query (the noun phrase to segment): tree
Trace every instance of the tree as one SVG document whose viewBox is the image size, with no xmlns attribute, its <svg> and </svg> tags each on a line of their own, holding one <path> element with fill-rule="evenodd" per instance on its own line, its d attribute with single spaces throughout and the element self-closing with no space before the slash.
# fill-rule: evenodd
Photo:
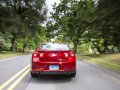
<svg viewBox="0 0 120 90">
<path fill-rule="evenodd" d="M 119 12 L 120 8 L 119 6 L 120 2 L 119 0 L 113 1 L 115 0 L 109 0 L 107 1 L 103 0 L 99 0 L 97 4 L 95 15 L 96 16 L 96 20 L 95 20 L 93 25 L 96 32 L 98 32 L 98 34 L 95 34 L 98 36 L 96 37 L 102 40 L 99 40 L 99 43 L 101 43 L 101 46 L 98 48 L 101 48 L 101 52 L 104 53 L 108 52 L 110 53 L 113 49 L 115 47 L 117 47 L 120 52 L 119 48 L 120 44 L 119 39 L 120 39 L 119 26 L 120 21 L 119 20 L 120 13 Z M 110 50 L 111 48 L 112 50 Z"/>
<path fill-rule="evenodd" d="M 46 16 L 45 2 L 45 0 L 1 0 L 0 3 L 0 11 L 1 9 L 0 16 L 0 20 L 1 24 L 0 25 L 1 26 L 0 31 L 1 32 L 5 34 L 8 33 L 9 33 L 13 36 L 9 39 L 11 39 L 11 51 L 15 51 L 16 45 L 16 43 L 17 39 L 21 38 L 29 33 L 35 33 L 33 34 L 28 34 L 33 36 L 30 36 L 30 37 L 38 35 L 37 33 L 40 33 L 41 27 L 40 29 L 40 24 L 45 20 Z"/>
<path fill-rule="evenodd" d="M 58 35 L 62 35 L 64 40 L 66 40 L 68 42 L 73 42 L 74 46 L 74 52 L 77 53 L 77 47 L 81 40 L 82 37 L 83 39 L 83 36 L 86 31 L 88 26 L 91 22 L 92 21 L 92 17 L 91 15 L 94 11 L 95 6 L 93 1 L 91 0 L 80 1 L 74 0 L 61 0 L 61 3 L 57 6 L 54 5 L 54 12 L 52 14 L 52 18 L 55 23 L 52 24 L 51 27 L 56 27 L 54 28 L 50 28 L 54 30 L 52 30 L 53 33 L 56 29 L 56 31 Z M 49 31 L 49 28 L 48 29 Z"/>
</svg>

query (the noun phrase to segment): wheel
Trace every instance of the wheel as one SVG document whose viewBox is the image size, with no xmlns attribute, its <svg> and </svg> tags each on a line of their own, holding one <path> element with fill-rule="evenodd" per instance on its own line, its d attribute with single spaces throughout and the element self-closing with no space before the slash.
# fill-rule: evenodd
<svg viewBox="0 0 120 90">
<path fill-rule="evenodd" d="M 31 72 L 31 77 L 37 77 L 37 74 Z"/>
<path fill-rule="evenodd" d="M 68 76 L 72 77 L 75 77 L 76 76 L 76 72 L 72 73 Z"/>
</svg>

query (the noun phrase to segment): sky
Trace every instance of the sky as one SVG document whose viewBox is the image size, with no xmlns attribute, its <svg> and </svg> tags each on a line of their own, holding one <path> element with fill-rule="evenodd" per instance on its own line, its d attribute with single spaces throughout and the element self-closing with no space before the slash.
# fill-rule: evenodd
<svg viewBox="0 0 120 90">
<path fill-rule="evenodd" d="M 46 15 L 50 16 L 50 11 L 51 13 L 53 11 L 52 7 L 53 9 L 52 4 L 53 6 L 56 1 L 57 5 L 60 3 L 60 0 L 46 0 L 46 5 L 48 9 L 48 14 Z"/>
</svg>

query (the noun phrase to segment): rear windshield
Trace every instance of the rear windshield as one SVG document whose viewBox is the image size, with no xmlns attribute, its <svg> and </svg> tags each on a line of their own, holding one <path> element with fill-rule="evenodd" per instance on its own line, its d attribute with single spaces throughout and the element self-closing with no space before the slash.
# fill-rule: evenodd
<svg viewBox="0 0 120 90">
<path fill-rule="evenodd" d="M 54 43 L 49 43 L 42 45 L 42 47 L 39 47 L 43 50 L 64 50 L 62 51 L 66 50 L 69 50 L 69 47 L 67 45 Z"/>
</svg>

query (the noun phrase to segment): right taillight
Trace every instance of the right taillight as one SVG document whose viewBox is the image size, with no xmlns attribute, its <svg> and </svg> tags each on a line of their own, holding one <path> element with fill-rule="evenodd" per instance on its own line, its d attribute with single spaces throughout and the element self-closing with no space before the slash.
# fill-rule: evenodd
<svg viewBox="0 0 120 90">
<path fill-rule="evenodd" d="M 67 52 L 63 52 L 59 53 L 59 58 L 62 59 L 68 59 L 69 57 L 69 53 Z"/>
<path fill-rule="evenodd" d="M 69 53 L 64 53 L 64 57 L 66 58 L 69 58 Z"/>
<path fill-rule="evenodd" d="M 71 51 L 70 50 L 69 57 L 69 62 L 75 62 L 76 58 L 75 59 L 75 54 Z"/>
<path fill-rule="evenodd" d="M 71 57 L 75 57 L 75 55 L 71 50 L 69 53 L 70 58 Z"/>
</svg>

